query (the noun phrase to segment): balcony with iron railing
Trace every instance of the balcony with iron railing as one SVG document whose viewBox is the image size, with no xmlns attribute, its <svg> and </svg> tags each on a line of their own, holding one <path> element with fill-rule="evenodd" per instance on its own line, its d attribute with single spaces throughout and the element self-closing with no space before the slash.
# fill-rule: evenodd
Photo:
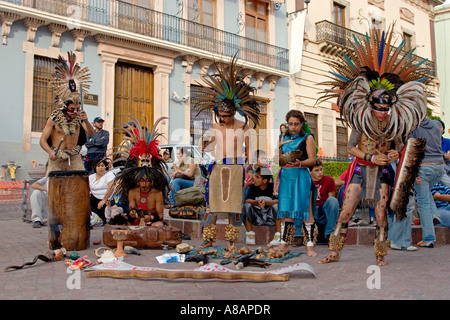
<svg viewBox="0 0 450 320">
<path fill-rule="evenodd" d="M 353 38 L 353 34 L 361 44 L 365 39 L 365 35 L 362 34 L 350 29 L 340 26 L 328 21 L 324 20 L 316 23 L 316 39 L 318 43 L 327 43 L 331 46 L 336 48 L 339 47 L 339 50 L 334 50 L 334 52 L 341 52 L 348 49 L 352 48 Z M 434 61 L 427 60 L 424 64 L 428 69 L 431 76 L 436 77 L 436 65 Z M 418 62 L 423 60 L 423 58 L 412 53 L 412 58 Z"/>
<path fill-rule="evenodd" d="M 289 70 L 289 50 L 287 49 L 245 37 L 191 21 L 175 16 L 117 0 L 1 0 L 0 4 L 4 2 L 33 9 L 58 16 L 67 17 L 72 25 L 79 21 L 113 28 L 119 30 L 146 36 L 152 39 L 164 40 L 170 43 L 197 49 L 216 55 L 231 57 L 236 54 L 240 59 L 285 72 Z"/>
</svg>

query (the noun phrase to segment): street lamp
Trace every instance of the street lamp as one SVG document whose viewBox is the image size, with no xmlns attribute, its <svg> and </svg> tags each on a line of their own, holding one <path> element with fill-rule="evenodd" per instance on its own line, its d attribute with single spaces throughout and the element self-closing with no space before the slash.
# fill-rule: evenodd
<svg viewBox="0 0 450 320">
<path fill-rule="evenodd" d="M 308 13 L 308 6 L 311 1 L 312 0 L 304 0 L 304 1 L 306 5 L 306 9 Z"/>
</svg>

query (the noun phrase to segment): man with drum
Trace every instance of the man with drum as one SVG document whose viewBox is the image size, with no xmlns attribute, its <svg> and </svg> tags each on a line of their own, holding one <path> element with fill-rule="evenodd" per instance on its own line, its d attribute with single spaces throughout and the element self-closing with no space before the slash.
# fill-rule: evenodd
<svg viewBox="0 0 450 320">
<path fill-rule="evenodd" d="M 82 109 L 83 95 L 88 93 L 90 78 L 87 67 L 81 69 L 76 60 L 76 53 L 68 52 L 66 61 L 60 54 L 55 66 L 55 72 L 52 76 L 52 82 L 55 98 L 59 106 L 51 113 L 44 127 L 40 140 L 40 145 L 49 155 L 46 175 L 48 179 L 49 237 L 49 249 L 56 249 L 62 246 L 69 251 L 86 249 L 89 245 L 90 192 L 88 174 L 85 170 L 80 152 L 82 146 L 86 141 L 86 134 L 93 136 L 94 128 L 89 122 L 86 112 Z"/>
</svg>

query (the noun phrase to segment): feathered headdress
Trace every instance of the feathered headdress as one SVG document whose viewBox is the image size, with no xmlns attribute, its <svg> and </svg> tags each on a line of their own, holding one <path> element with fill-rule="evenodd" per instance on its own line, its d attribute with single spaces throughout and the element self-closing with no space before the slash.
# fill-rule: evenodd
<svg viewBox="0 0 450 320">
<path fill-rule="evenodd" d="M 342 117 L 349 127 L 360 132 L 364 132 L 369 138 L 374 139 L 382 138 L 388 140 L 400 135 L 405 137 L 420 124 L 427 114 L 427 102 L 426 85 L 430 79 L 430 71 L 425 65 L 426 59 L 417 62 L 417 58 L 413 56 L 414 48 L 408 52 L 404 51 L 405 42 L 404 38 L 397 48 L 392 45 L 393 31 L 393 24 L 387 34 L 383 31 L 380 38 L 377 32 L 370 31 L 361 42 L 353 34 L 352 50 L 347 54 L 342 52 L 342 58 L 338 61 L 327 61 L 332 68 L 331 75 L 332 81 L 323 82 L 319 84 L 332 87 L 320 93 L 326 93 L 318 99 L 317 103 L 338 97 L 337 101 Z M 383 113 L 390 116 L 389 125 L 381 129 L 372 115 L 372 111 Z M 389 109 L 377 109 L 376 104 L 389 105 Z"/>
<path fill-rule="evenodd" d="M 140 180 L 145 179 L 150 181 L 153 187 L 163 192 L 164 197 L 168 196 L 169 188 L 169 182 L 167 171 L 167 167 L 163 159 L 160 157 L 157 138 L 162 135 L 157 130 L 157 125 L 163 120 L 168 118 L 163 116 L 157 120 L 152 129 L 149 128 L 146 118 L 144 117 L 145 126 L 141 126 L 140 122 L 134 117 L 130 116 L 132 121 L 125 123 L 121 129 L 131 140 L 129 145 L 124 145 L 120 146 L 121 150 L 113 153 L 113 156 L 118 155 L 123 158 L 127 159 L 125 166 L 120 173 L 116 175 L 117 189 L 123 195 L 127 195 L 129 190 L 136 187 Z M 130 122 L 134 122 L 135 126 L 131 125 Z"/>
<path fill-rule="evenodd" d="M 245 126 L 248 122 L 248 119 L 252 120 L 256 127 L 259 122 L 259 102 L 254 95 L 255 89 L 243 80 L 250 74 L 241 67 L 237 67 L 237 59 L 235 55 L 228 67 L 222 64 L 214 63 L 216 73 L 202 76 L 203 84 L 197 81 L 198 86 L 193 87 L 194 102 L 198 107 L 198 113 L 207 110 L 213 110 L 217 119 L 219 111 L 228 113 L 236 111 L 245 118 Z"/>
<path fill-rule="evenodd" d="M 87 94 L 90 87 L 89 83 L 91 83 L 90 78 L 89 69 L 86 67 L 82 69 L 76 61 L 76 55 L 72 52 L 68 52 L 68 58 L 67 62 L 60 54 L 56 63 L 55 70 L 52 83 L 56 94 L 56 100 L 61 103 L 71 99 L 75 103 L 82 103 L 82 94 Z"/>
<path fill-rule="evenodd" d="M 126 136 L 130 138 L 130 143 L 119 147 L 121 150 L 114 152 L 113 155 L 115 155 L 132 160 L 134 159 L 138 161 L 139 166 L 153 166 L 153 162 L 158 162 L 158 166 L 164 162 L 159 154 L 159 151 L 157 138 L 162 135 L 157 129 L 158 124 L 163 120 L 168 119 L 167 117 L 160 117 L 155 123 L 152 129 L 149 128 L 146 117 L 144 115 L 144 126 L 141 126 L 141 124 L 135 117 L 129 116 L 132 120 L 127 123 L 123 123 L 121 129 Z"/>
</svg>

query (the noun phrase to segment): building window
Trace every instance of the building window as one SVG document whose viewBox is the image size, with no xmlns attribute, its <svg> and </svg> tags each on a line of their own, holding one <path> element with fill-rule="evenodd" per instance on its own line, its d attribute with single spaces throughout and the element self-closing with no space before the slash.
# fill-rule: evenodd
<svg viewBox="0 0 450 320">
<path fill-rule="evenodd" d="M 250 61 L 257 61 L 263 64 L 269 64 L 269 57 L 267 56 L 268 50 L 268 8 L 268 4 L 260 1 L 252 0 L 245 0 L 245 24 L 246 50 L 242 52 L 241 57 Z"/>
<path fill-rule="evenodd" d="M 189 0 L 188 7 L 188 20 L 191 21 L 197 22 L 197 23 L 211 27 L 215 27 L 215 12 L 216 0 Z"/>
<path fill-rule="evenodd" d="M 154 9 L 154 0 L 125 0 L 118 2 L 118 26 L 120 29 L 136 33 L 152 36 L 154 31 L 152 28 L 152 23 L 154 23 L 154 14 L 150 9 Z"/>
<path fill-rule="evenodd" d="M 199 108 L 197 104 L 198 100 L 194 98 L 196 85 L 191 85 L 191 95 L 190 103 L 191 107 L 190 116 L 191 121 L 190 132 L 190 142 L 194 145 L 198 145 L 201 137 L 202 137 L 203 147 L 207 147 L 205 146 L 208 145 L 210 138 L 208 130 L 212 128 L 213 124 L 213 115 L 212 111 L 207 110 L 199 113 Z"/>
<path fill-rule="evenodd" d="M 345 9 L 346 7 L 338 3 L 334 2 L 333 3 L 333 15 L 334 23 L 339 26 L 344 27 L 345 27 Z"/>
<path fill-rule="evenodd" d="M 295 0 L 295 11 L 298 11 L 304 9 L 305 5 L 304 0 Z"/>
<path fill-rule="evenodd" d="M 246 26 L 246 37 L 255 40 L 266 43 L 267 41 L 267 33 L 268 11 L 268 7 L 267 3 L 255 0 L 247 0 L 245 8 L 246 12 L 245 11 L 246 16 L 245 20 Z"/>
<path fill-rule="evenodd" d="M 215 28 L 216 20 L 215 15 L 216 5 L 216 1 L 208 0 L 189 0 L 188 5 L 188 22 L 187 26 L 188 32 L 188 38 L 187 42 L 190 46 L 202 49 L 217 48 L 218 44 L 216 40 L 219 38 L 218 30 Z"/>
<path fill-rule="evenodd" d="M 337 150 L 337 154 L 336 156 L 340 158 L 347 158 L 348 156 L 347 150 L 348 140 L 348 132 L 347 128 L 342 121 L 337 120 L 336 132 Z"/>
<path fill-rule="evenodd" d="M 154 0 L 122 0 L 122 2 L 130 3 L 131 4 L 144 8 L 149 9 L 153 9 L 154 7 Z"/>
<path fill-rule="evenodd" d="M 318 116 L 317 114 L 307 113 L 305 111 L 304 116 L 306 121 L 311 131 L 311 132 L 314 136 L 316 142 L 317 142 L 319 138 L 318 135 L 318 126 L 317 122 L 318 120 Z"/>
<path fill-rule="evenodd" d="M 373 18 L 372 17 L 371 22 L 372 28 L 374 32 L 378 37 L 379 40 L 381 38 L 381 34 L 383 29 L 383 22 L 377 19 Z"/>
<path fill-rule="evenodd" d="M 408 52 L 411 51 L 412 47 L 412 38 L 413 36 L 411 34 L 404 32 L 403 33 L 404 44 L 403 49 Z"/>
<path fill-rule="evenodd" d="M 55 60 L 50 58 L 35 56 L 34 60 L 33 83 L 33 92 L 32 115 L 32 126 L 31 128 L 32 132 L 42 132 L 47 118 L 53 110 L 57 107 L 54 103 L 55 96 L 51 82 L 53 74 L 55 70 Z"/>
</svg>

